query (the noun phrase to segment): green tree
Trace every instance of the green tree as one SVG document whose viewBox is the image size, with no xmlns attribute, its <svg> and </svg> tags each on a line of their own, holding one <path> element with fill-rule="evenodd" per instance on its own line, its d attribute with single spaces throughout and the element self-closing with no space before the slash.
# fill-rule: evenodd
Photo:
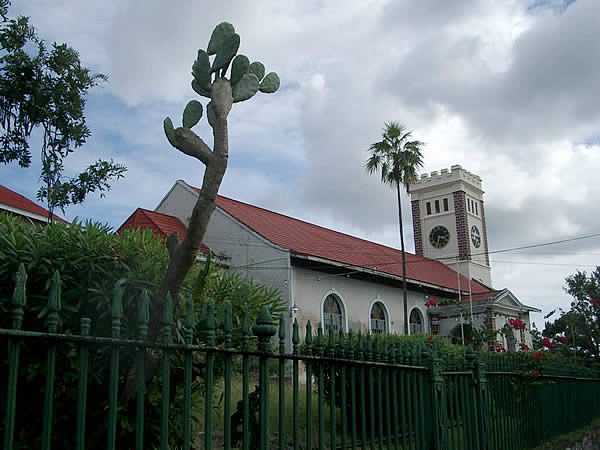
<svg viewBox="0 0 600 450">
<path fill-rule="evenodd" d="M 560 316 L 553 322 L 546 322 L 542 337 L 552 340 L 553 346 L 551 351 L 565 355 L 584 357 L 588 363 L 597 363 L 600 359 L 600 265 L 595 270 L 588 274 L 584 271 L 578 271 L 574 274 L 566 278 L 565 291 L 573 297 L 570 310 L 566 311 L 559 309 Z M 549 318 L 554 312 L 545 317 Z"/>
<path fill-rule="evenodd" d="M 83 145 L 91 133 L 85 119 L 84 112 L 87 90 L 108 79 L 105 75 L 93 73 L 82 65 L 77 51 L 65 44 L 54 43 L 50 46 L 39 37 L 27 17 L 8 18 L 10 0 L 0 0 L 0 44 L 1 48 L 0 65 L 0 163 L 16 162 L 22 167 L 30 167 L 32 157 L 29 141 L 34 130 L 41 129 L 41 186 L 36 197 L 46 203 L 51 214 L 58 206 L 63 212 L 68 205 L 82 203 L 88 194 L 98 191 L 104 196 L 103 192 L 110 189 L 109 181 L 121 178 L 126 170 L 124 166 L 113 161 L 98 160 L 80 173 L 70 177 L 64 176 L 64 162 L 67 156 Z"/>
<path fill-rule="evenodd" d="M 381 181 L 396 190 L 397 196 L 399 228 L 402 256 L 402 275 L 404 322 L 404 333 L 408 335 L 407 287 L 406 282 L 406 264 L 402 214 L 401 185 L 408 194 L 410 183 L 417 179 L 417 169 L 423 166 L 422 148 L 425 144 L 418 140 L 412 140 L 411 131 L 407 131 L 406 126 L 393 121 L 385 124 L 382 136 L 382 140 L 371 145 L 368 150 L 371 154 L 366 163 L 365 167 L 368 173 L 381 172 Z"/>
</svg>

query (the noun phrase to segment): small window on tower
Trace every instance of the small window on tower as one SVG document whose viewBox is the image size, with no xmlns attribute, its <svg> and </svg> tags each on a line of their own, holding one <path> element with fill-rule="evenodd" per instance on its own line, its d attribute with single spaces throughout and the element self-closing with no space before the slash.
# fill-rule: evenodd
<svg viewBox="0 0 600 450">
<path fill-rule="evenodd" d="M 443 199 L 443 203 L 444 211 L 447 212 L 449 210 L 448 199 L 446 198 Z"/>
<path fill-rule="evenodd" d="M 440 213 L 440 205 L 439 200 L 435 200 L 435 212 L 436 214 Z"/>
<path fill-rule="evenodd" d="M 432 203 L 428 202 L 426 204 L 427 215 L 431 215 L 431 204 Z"/>
<path fill-rule="evenodd" d="M 468 212 L 471 212 L 471 206 L 470 199 L 467 199 L 467 206 Z"/>
<path fill-rule="evenodd" d="M 475 207 L 475 214 L 478 215 L 478 202 L 476 202 L 474 203 Z"/>
</svg>

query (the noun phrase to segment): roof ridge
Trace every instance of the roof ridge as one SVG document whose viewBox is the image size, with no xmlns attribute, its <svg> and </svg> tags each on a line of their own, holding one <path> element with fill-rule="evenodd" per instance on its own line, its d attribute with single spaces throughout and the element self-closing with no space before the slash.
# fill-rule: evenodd
<svg viewBox="0 0 600 450">
<path fill-rule="evenodd" d="M 305 220 L 296 218 L 291 216 L 274 211 L 258 206 L 218 194 L 217 197 L 224 199 L 266 212 L 305 224 L 310 226 L 316 228 L 361 241 L 369 244 L 374 245 L 398 252 L 402 254 L 402 250 L 397 248 L 378 243 L 373 241 L 329 228 L 309 222 Z M 413 257 L 420 259 L 429 259 L 404 250 L 404 253 Z M 195 186 L 193 190 L 199 190 Z"/>
</svg>

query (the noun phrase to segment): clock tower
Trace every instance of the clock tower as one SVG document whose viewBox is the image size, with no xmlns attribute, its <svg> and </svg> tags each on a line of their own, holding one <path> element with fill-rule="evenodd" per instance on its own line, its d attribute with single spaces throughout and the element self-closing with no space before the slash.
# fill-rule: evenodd
<svg viewBox="0 0 600 450">
<path fill-rule="evenodd" d="M 482 190 L 480 177 L 467 171 L 459 165 L 455 165 L 450 168 L 421 175 L 410 187 L 415 245 L 416 254 L 440 261 L 469 278 L 474 279 L 491 288 L 491 269 L 489 260 L 487 234 Z"/>
</svg>

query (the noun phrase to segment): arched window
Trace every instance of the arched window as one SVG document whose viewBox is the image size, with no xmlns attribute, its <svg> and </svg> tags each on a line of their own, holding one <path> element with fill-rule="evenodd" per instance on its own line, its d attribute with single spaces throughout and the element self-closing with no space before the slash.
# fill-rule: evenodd
<svg viewBox="0 0 600 450">
<path fill-rule="evenodd" d="M 334 294 L 329 294 L 325 299 L 323 305 L 323 328 L 324 334 L 328 334 L 330 329 L 333 329 L 334 333 L 344 329 L 344 313 L 343 306 L 339 297 Z"/>
<path fill-rule="evenodd" d="M 377 301 L 372 304 L 370 314 L 370 329 L 372 333 L 385 333 L 389 332 L 388 327 L 387 312 L 383 302 Z"/>
<path fill-rule="evenodd" d="M 410 314 L 409 319 L 409 327 L 411 335 L 424 333 L 424 324 L 423 317 L 421 313 L 418 308 L 413 308 Z"/>
</svg>

